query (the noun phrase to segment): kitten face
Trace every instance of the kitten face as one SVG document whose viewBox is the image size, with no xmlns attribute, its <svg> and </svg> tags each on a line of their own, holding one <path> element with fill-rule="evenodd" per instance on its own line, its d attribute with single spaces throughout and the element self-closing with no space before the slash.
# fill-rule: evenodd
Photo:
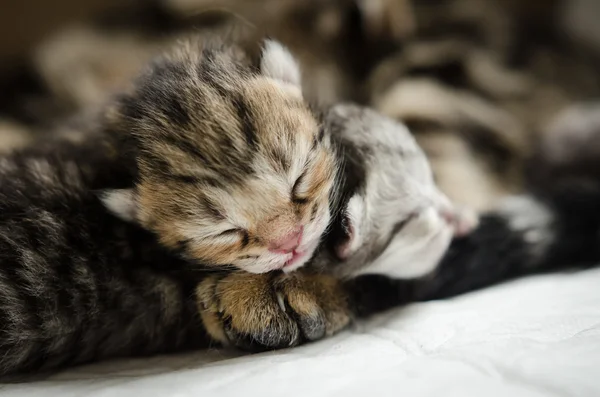
<svg viewBox="0 0 600 397">
<path fill-rule="evenodd" d="M 339 221 L 342 225 L 341 236 L 335 243 L 337 257 L 341 262 L 335 271 L 344 276 L 370 273 L 376 273 L 403 278 L 420 276 L 432 271 L 448 246 L 453 235 L 466 232 L 475 225 L 458 221 L 458 215 L 448 199 L 435 185 L 430 167 L 425 156 L 408 131 L 403 125 L 368 109 L 349 105 L 338 105 L 328 113 L 326 125 L 336 136 L 346 154 L 345 175 L 345 188 L 350 193 L 342 204 L 343 211 Z M 349 150 L 357 150 L 354 155 Z"/>
<path fill-rule="evenodd" d="M 300 91 L 298 67 L 287 50 L 277 43 L 269 41 L 264 46 L 259 73 L 250 69 L 237 52 L 227 47 L 184 48 L 173 57 L 162 59 L 138 85 L 137 90 L 124 104 L 122 110 L 137 148 L 139 180 L 133 191 L 109 193 L 103 198 L 108 207 L 118 214 L 133 216 L 144 227 L 156 233 L 163 244 L 182 253 L 186 259 L 210 265 L 233 265 L 255 274 L 277 269 L 292 270 L 301 266 L 311 257 L 330 219 L 328 200 L 335 172 L 335 164 L 329 141 L 303 99 Z"/>
</svg>

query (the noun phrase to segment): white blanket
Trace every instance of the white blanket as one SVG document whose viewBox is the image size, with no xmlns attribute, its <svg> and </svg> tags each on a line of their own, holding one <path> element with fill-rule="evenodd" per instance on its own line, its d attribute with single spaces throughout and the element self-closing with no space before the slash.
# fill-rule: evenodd
<svg viewBox="0 0 600 397">
<path fill-rule="evenodd" d="M 521 280 L 447 301 L 417 304 L 385 314 L 328 340 L 293 349 L 251 356 L 215 350 L 174 357 L 160 357 L 144 360 L 113 362 L 74 369 L 34 383 L 0 385 L 0 395 L 21 397 L 120 396 L 148 397 L 157 396 L 205 397 L 210 396 L 310 397 L 325 396 L 477 396 L 519 397 L 524 396 L 600 396 L 600 268 L 579 273 L 547 275 Z"/>
</svg>

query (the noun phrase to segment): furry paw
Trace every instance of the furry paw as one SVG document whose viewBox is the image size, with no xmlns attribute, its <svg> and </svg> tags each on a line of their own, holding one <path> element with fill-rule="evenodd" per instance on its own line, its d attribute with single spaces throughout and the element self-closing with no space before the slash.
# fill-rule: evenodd
<svg viewBox="0 0 600 397">
<path fill-rule="evenodd" d="M 196 291 L 197 303 L 202 320 L 207 331 L 212 338 L 226 345 L 232 345 L 245 350 L 258 351 L 282 348 L 294 346 L 306 341 L 314 341 L 333 334 L 347 326 L 351 318 L 345 292 L 337 279 L 328 276 L 296 272 L 291 274 L 263 274 L 233 273 L 222 276 L 211 276 L 200 283 Z"/>
</svg>

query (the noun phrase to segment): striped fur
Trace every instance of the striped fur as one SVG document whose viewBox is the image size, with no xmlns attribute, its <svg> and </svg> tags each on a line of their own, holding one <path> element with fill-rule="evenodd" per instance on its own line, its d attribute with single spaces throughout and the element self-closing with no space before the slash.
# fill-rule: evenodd
<svg viewBox="0 0 600 397">
<path fill-rule="evenodd" d="M 225 266 L 233 265 L 254 274 L 282 268 L 293 270 L 303 265 L 312 255 L 330 219 L 328 200 L 335 174 L 335 161 L 327 136 L 322 133 L 316 116 L 301 96 L 298 66 L 284 47 L 273 41 L 264 42 L 259 64 L 254 63 L 238 47 L 216 40 L 187 41 L 167 55 L 157 59 L 111 112 L 109 128 L 126 137 L 137 159 L 138 177 L 129 195 L 110 191 L 106 197 L 108 204 L 135 208 L 135 220 L 145 228 L 157 234 L 162 244 L 181 253 L 188 261 Z M 300 233 L 299 243 L 294 252 L 277 252 L 273 247 L 293 233 Z M 129 196 L 131 203 L 120 203 Z"/>
<path fill-rule="evenodd" d="M 129 146 L 122 146 L 121 131 L 108 128 L 101 122 L 81 141 L 75 131 L 62 131 L 59 138 L 37 143 L 34 147 L 1 159 L 1 197 L 3 211 L 0 226 L 0 253 L 4 259 L 0 275 L 0 315 L 3 319 L 0 330 L 0 370 L 2 374 L 52 368 L 115 356 L 158 353 L 206 343 L 205 331 L 215 340 L 248 348 L 258 343 L 264 348 L 288 346 L 332 334 L 350 323 L 349 308 L 339 281 L 326 274 L 308 269 L 290 275 L 273 273 L 250 276 L 237 273 L 211 275 L 206 265 L 199 266 L 204 272 L 192 274 L 189 266 L 159 244 L 153 235 L 134 224 L 109 215 L 97 195 L 100 190 L 127 187 L 134 179 L 143 184 L 143 165 L 127 152 Z M 359 126 L 377 121 L 376 114 L 358 108 L 342 106 L 329 111 L 321 136 L 311 143 L 311 150 L 324 143 L 334 128 L 331 117 L 341 122 L 334 136 L 339 156 L 352 159 L 351 145 L 362 141 L 356 130 L 347 129 L 353 119 Z M 408 155 L 405 167 L 424 160 L 409 139 L 404 151 L 392 152 L 371 142 L 373 153 Z M 371 232 L 359 241 L 368 250 L 381 230 L 394 231 L 380 225 L 379 231 Z M 356 194 L 346 175 L 344 198 Z M 362 248 L 348 258 L 357 264 L 364 259 Z M 346 148 L 339 147 L 343 134 L 353 137 Z M 370 176 L 356 174 L 355 182 L 361 187 Z M 335 211 L 339 206 L 346 207 L 347 201 L 334 199 L 331 204 Z M 320 250 L 321 259 L 336 261 L 327 250 Z M 429 178 L 418 166 L 413 174 Z M 373 189 L 386 189 L 388 185 L 373 185 Z M 400 133 L 398 142 L 403 143 L 406 136 Z M 382 137 L 375 133 L 372 137 L 377 142 Z M 405 217 L 404 212 L 397 212 L 396 217 Z M 395 217 L 385 221 L 398 222 Z"/>
<path fill-rule="evenodd" d="M 405 278 L 413 278 L 430 272 L 444 253 L 453 235 L 467 232 L 475 224 L 459 213 L 436 187 L 426 158 L 404 126 L 367 108 L 341 103 L 328 110 L 324 118 L 325 130 L 330 133 L 340 162 L 339 188 L 331 201 L 335 216 L 324 244 L 308 267 L 286 275 L 266 274 L 243 278 L 236 274 L 206 279 L 198 286 L 197 295 L 204 323 L 212 325 L 206 329 L 214 339 L 248 349 L 258 350 L 288 347 L 336 333 L 351 322 L 353 310 L 342 280 L 366 273 L 376 273 Z"/>
<path fill-rule="evenodd" d="M 387 228 L 382 222 L 392 225 L 402 221 L 405 212 L 373 206 L 369 199 L 395 196 L 382 194 L 390 186 L 371 184 L 373 197 L 363 188 L 374 172 L 395 174 L 399 168 L 368 168 L 363 151 L 366 138 L 347 126 L 370 126 L 377 131 L 362 130 L 374 143 L 386 136 L 381 127 L 400 128 L 397 124 L 361 108 L 342 106 L 329 111 L 325 124 L 339 146 L 346 139 L 340 159 L 345 163 L 339 198 L 331 202 L 337 214 L 347 214 L 354 195 L 361 194 L 372 218 L 387 213 L 369 233 L 355 230 L 362 238 L 346 258 L 337 256 L 340 235 L 333 232 L 311 266 L 291 274 L 187 273 L 188 265 L 163 249 L 152 234 L 108 214 L 96 194 L 96 189 L 126 186 L 136 174 L 136 166 L 115 155 L 119 137 L 105 133 L 88 135 L 86 142 L 51 141 L 0 160 L 0 201 L 3 210 L 0 225 L 0 254 L 4 260 L 0 273 L 0 373 L 4 375 L 59 367 L 111 357 L 158 353 L 205 345 L 210 339 L 250 349 L 279 348 L 321 338 L 343 329 L 355 314 L 364 315 L 407 301 L 449 296 L 528 272 L 548 269 L 549 258 L 555 266 L 562 266 L 576 252 L 595 253 L 587 249 L 595 246 L 595 220 L 577 199 L 568 207 L 557 205 L 570 202 L 558 197 L 555 212 L 564 216 L 556 223 L 542 206 L 528 223 L 522 216 L 532 214 L 531 208 L 515 206 L 483 218 L 480 226 L 471 236 L 455 241 L 433 277 L 401 281 L 366 276 L 344 283 L 321 271 L 344 274 L 343 265 L 353 274 L 361 263 L 366 266 L 389 249 L 395 250 L 401 241 L 418 237 L 403 229 Z M 405 158 L 404 171 L 421 158 L 413 145 L 400 134 L 405 151 L 391 152 L 388 146 L 369 144 L 372 155 L 385 160 L 386 153 Z M 545 230 L 557 230 L 561 234 L 544 237 Z M 314 273 L 314 266 L 329 266 Z M 333 230 L 344 230 L 340 223 Z M 388 241 L 382 248 L 377 241 Z M 402 189 L 403 183 L 390 185 Z M 561 227 L 547 229 L 552 223 Z M 339 129 L 332 128 L 335 119 Z"/>
<path fill-rule="evenodd" d="M 88 143 L 82 144 L 47 142 L 23 152 L 0 158 L 0 255 L 2 262 L 0 269 L 0 375 L 13 374 L 49 369 L 117 356 L 127 356 L 172 351 L 192 346 L 205 344 L 207 340 L 196 316 L 194 301 L 189 299 L 193 286 L 183 282 L 188 279 L 179 275 L 182 263 L 157 244 L 154 237 L 137 226 L 110 216 L 96 195 L 94 188 L 105 186 L 118 186 L 131 177 L 116 159 L 105 137 L 88 136 Z"/>
<path fill-rule="evenodd" d="M 433 274 L 423 278 L 402 281 L 379 277 L 368 277 L 352 281 L 350 288 L 354 297 L 354 308 L 359 314 L 366 315 L 396 305 L 416 301 L 446 298 L 525 275 L 577 267 L 597 266 L 600 261 L 600 182 L 597 157 L 600 128 L 597 105 L 593 103 L 575 105 L 559 115 L 544 133 L 538 149 L 529 161 L 527 178 L 529 190 L 526 194 L 505 199 L 494 209 L 482 215 L 479 227 L 468 236 L 454 240 Z"/>
<path fill-rule="evenodd" d="M 0 158 L 0 258 L 0 375 L 61 367 L 111 357 L 158 353 L 205 345 L 209 340 L 204 329 L 212 325 L 197 313 L 206 309 L 193 299 L 196 286 L 216 266 L 229 269 L 232 264 L 256 272 L 264 272 L 291 262 L 287 254 L 271 253 L 269 243 L 299 223 L 302 227 L 302 256 L 287 269 L 297 268 L 310 258 L 329 220 L 329 198 L 336 172 L 334 152 L 317 118 L 301 98 L 294 59 L 276 42 L 266 42 L 257 69 L 234 47 L 218 42 L 188 41 L 166 56 L 157 59 L 127 94 L 103 113 L 84 116 L 24 150 Z M 122 217 L 111 216 L 106 206 Z"/>
<path fill-rule="evenodd" d="M 448 199 L 438 188 L 433 178 L 430 166 L 424 154 L 404 125 L 367 108 L 341 104 L 332 108 L 326 116 L 326 125 L 340 149 L 342 166 L 340 203 L 329 240 L 335 251 L 334 255 L 315 265 L 334 273 L 339 277 L 352 277 L 366 272 L 387 274 L 394 277 L 411 278 L 427 274 L 434 268 L 448 246 L 453 235 L 466 233 L 475 226 L 476 220 L 468 217 L 452 205 Z"/>
</svg>

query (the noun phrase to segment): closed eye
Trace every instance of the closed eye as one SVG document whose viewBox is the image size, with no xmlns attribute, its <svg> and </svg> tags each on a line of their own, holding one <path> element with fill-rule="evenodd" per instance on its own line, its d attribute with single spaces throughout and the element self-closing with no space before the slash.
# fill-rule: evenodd
<svg viewBox="0 0 600 397">
<path fill-rule="evenodd" d="M 241 239 L 242 246 L 244 246 L 248 245 L 249 241 L 249 235 L 247 231 L 243 229 L 239 228 L 234 228 L 223 231 L 217 236 L 219 237 L 227 237 L 232 238 Z"/>
<path fill-rule="evenodd" d="M 292 200 L 295 204 L 297 204 L 301 205 L 305 204 L 309 201 L 308 198 L 295 197 L 295 195 Z"/>
<path fill-rule="evenodd" d="M 292 196 L 292 201 L 297 204 L 305 204 L 308 202 L 308 198 L 304 197 L 303 197 L 299 194 L 301 185 L 304 181 L 307 172 L 303 172 L 293 185 L 291 194 Z"/>
<path fill-rule="evenodd" d="M 377 256 L 384 252 L 397 235 L 414 219 L 418 216 L 419 212 L 415 211 L 409 213 L 405 218 L 395 224 L 385 243 L 382 245 L 380 250 Z"/>
<path fill-rule="evenodd" d="M 411 221 L 418 216 L 418 212 L 414 211 L 414 212 L 409 213 L 407 217 L 400 221 L 395 224 L 392 231 L 391 236 L 394 236 L 407 226 L 410 222 Z"/>
<path fill-rule="evenodd" d="M 227 237 L 231 236 L 240 235 L 243 231 L 242 229 L 236 228 L 231 228 L 233 229 L 229 229 L 222 232 L 217 236 L 222 237 Z"/>
</svg>

